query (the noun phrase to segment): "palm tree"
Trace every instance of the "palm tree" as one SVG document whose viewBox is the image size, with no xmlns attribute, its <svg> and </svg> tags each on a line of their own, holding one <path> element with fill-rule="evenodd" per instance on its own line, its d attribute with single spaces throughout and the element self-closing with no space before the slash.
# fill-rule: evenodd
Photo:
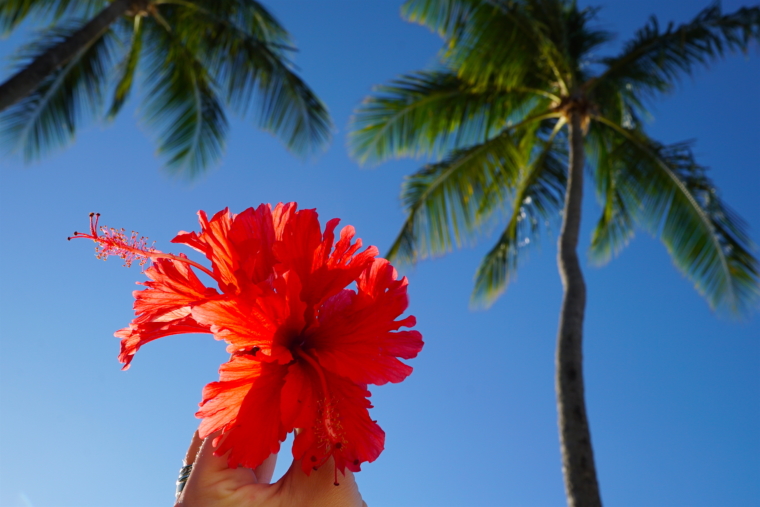
<svg viewBox="0 0 760 507">
<path fill-rule="evenodd" d="M 654 17 L 613 58 L 594 57 L 600 46 L 611 39 L 609 33 L 589 26 L 598 9 L 579 9 L 574 0 L 408 0 L 402 10 L 406 18 L 435 30 L 445 41 L 438 68 L 401 76 L 365 100 L 354 115 L 350 146 L 358 160 L 379 162 L 395 156 L 427 155 L 437 159 L 405 179 L 401 190 L 407 217 L 388 255 L 397 261 L 411 263 L 427 256 L 439 255 L 474 239 L 494 217 L 507 216 L 506 227 L 476 272 L 473 302 L 488 305 L 504 290 L 516 271 L 521 254 L 559 216 L 561 223 L 558 245 L 558 266 L 564 289 L 557 340 L 555 380 L 563 470 L 568 504 L 573 507 L 601 505 L 584 397 L 582 344 L 586 289 L 577 251 L 585 168 L 592 177 L 602 209 L 590 246 L 591 258 L 603 264 L 626 245 L 639 225 L 660 237 L 678 266 L 713 306 L 741 312 L 752 307 L 758 293 L 759 269 L 743 221 L 726 206 L 687 143 L 665 145 L 647 136 L 642 121 L 647 100 L 671 89 L 678 78 L 730 52 L 747 49 L 760 38 L 760 7 L 751 7 L 724 15 L 717 3 L 701 11 L 690 23 L 662 28 Z"/>
<path fill-rule="evenodd" d="M 113 118 L 127 101 L 138 75 L 143 77 L 145 107 L 143 112 L 150 128 L 156 133 L 159 152 L 167 157 L 167 168 L 191 176 L 209 166 L 221 156 L 228 127 L 224 105 L 244 115 L 253 105 L 258 126 L 278 136 L 291 151 L 302 155 L 329 142 L 331 122 L 325 106 L 294 71 L 288 55 L 294 50 L 287 32 L 261 4 L 254 0 L 112 0 L 6 0 L 0 4 L 0 32 L 7 34 L 31 14 L 54 23 L 17 53 L 21 69 L 0 86 L 0 134 L 11 147 L 22 150 L 26 160 L 34 159 L 50 149 L 71 140 L 83 118 L 99 112 L 106 92 L 112 95 L 106 117 Z"/>
</svg>

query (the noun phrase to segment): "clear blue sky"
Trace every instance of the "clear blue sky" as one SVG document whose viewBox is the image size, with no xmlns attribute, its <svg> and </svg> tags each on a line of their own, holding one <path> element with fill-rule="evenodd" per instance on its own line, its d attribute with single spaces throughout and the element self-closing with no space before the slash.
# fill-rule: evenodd
<svg viewBox="0 0 760 507">
<path fill-rule="evenodd" d="M 337 127 L 329 150 L 308 163 L 293 158 L 276 140 L 244 121 L 233 121 L 226 154 L 220 166 L 190 185 L 167 177 L 139 120 L 134 100 L 113 124 L 91 124 L 79 132 L 75 144 L 27 168 L 17 158 L 0 160 L 0 281 L 0 507 L 133 507 L 170 505 L 181 458 L 198 421 L 193 417 L 203 385 L 217 378 L 216 369 L 227 358 L 222 345 L 203 335 L 164 338 L 142 349 L 128 372 L 120 372 L 114 331 L 130 322 L 134 282 L 145 279 L 137 268 L 123 269 L 118 260 L 96 261 L 90 242 L 66 243 L 66 236 L 86 226 L 89 211 L 100 211 L 104 224 L 138 230 L 166 251 L 184 251 L 168 242 L 178 230 L 195 230 L 197 209 L 239 211 L 262 202 L 297 201 L 301 207 L 316 207 L 324 221 L 335 216 L 356 227 L 360 237 L 384 251 L 395 237 L 403 216 L 398 196 L 401 178 L 420 166 L 421 160 L 392 161 L 374 169 L 360 169 L 346 153 L 346 127 L 352 110 L 374 85 L 433 63 L 441 41 L 424 28 L 401 21 L 396 0 L 270 0 L 265 2 L 294 36 L 300 49 L 297 61 L 303 75 L 329 107 Z M 407 382 L 373 389 L 374 416 L 387 433 L 386 451 L 357 477 L 369 506 L 558 506 L 564 504 L 553 388 L 554 346 L 561 292 L 553 238 L 532 251 L 516 282 L 489 311 L 470 311 L 468 301 L 474 270 L 496 237 L 487 235 L 478 245 L 423 264 L 409 273 L 411 306 L 426 343 Z M 741 323 L 716 315 L 673 265 L 659 240 L 641 232 L 621 256 L 604 268 L 585 266 L 589 293 L 585 348 L 587 401 L 603 499 L 607 507 L 760 507 L 760 322 L 757 312 Z M 759 53 L 732 57 L 684 82 L 675 93 L 656 102 L 649 132 L 663 143 L 696 138 L 696 152 L 727 200 L 748 222 L 753 239 L 760 242 L 760 134 Z M 702 0 L 601 1 L 600 21 L 624 41 L 654 13 L 663 21 L 684 22 L 708 3 Z M 586 247 L 598 210 L 588 187 L 583 232 Z M 0 57 L 23 40 L 16 36 L 0 41 Z M 724 9 L 735 10 L 744 2 L 725 1 Z"/>
</svg>

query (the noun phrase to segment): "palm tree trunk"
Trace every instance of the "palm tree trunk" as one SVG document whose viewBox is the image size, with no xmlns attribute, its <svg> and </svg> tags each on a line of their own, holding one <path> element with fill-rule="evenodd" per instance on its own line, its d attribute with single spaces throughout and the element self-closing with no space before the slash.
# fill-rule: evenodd
<svg viewBox="0 0 760 507">
<path fill-rule="evenodd" d="M 580 226 L 584 163 L 583 135 L 580 114 L 575 111 L 570 113 L 569 132 L 569 175 L 566 193 L 562 227 L 558 247 L 558 266 L 564 289 L 557 340 L 555 385 L 557 396 L 559 427 L 565 486 L 569 507 L 601 507 L 601 503 L 585 404 L 582 366 L 582 344 L 586 289 L 577 253 L 577 246 Z"/>
<path fill-rule="evenodd" d="M 45 78 L 57 69 L 64 65 L 105 32 L 111 24 L 128 10 L 133 0 L 116 0 L 107 7 L 75 33 L 57 45 L 51 48 L 5 82 L 0 87 L 0 113 L 4 110 L 21 100 L 35 90 Z"/>
</svg>

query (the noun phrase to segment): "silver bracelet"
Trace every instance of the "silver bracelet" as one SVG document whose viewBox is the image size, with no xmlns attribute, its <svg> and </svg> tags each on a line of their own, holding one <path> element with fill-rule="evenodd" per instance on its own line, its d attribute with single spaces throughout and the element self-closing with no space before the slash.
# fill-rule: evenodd
<svg viewBox="0 0 760 507">
<path fill-rule="evenodd" d="M 191 473 L 193 467 L 193 463 L 189 465 L 186 465 L 181 468 L 179 473 L 179 477 L 176 483 L 176 488 L 175 499 L 178 499 L 185 486 L 186 483 Z"/>
</svg>

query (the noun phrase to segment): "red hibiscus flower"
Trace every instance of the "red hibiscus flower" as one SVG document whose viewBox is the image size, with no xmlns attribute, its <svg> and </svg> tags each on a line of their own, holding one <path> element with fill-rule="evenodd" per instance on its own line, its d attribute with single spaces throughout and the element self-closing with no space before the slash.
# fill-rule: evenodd
<svg viewBox="0 0 760 507">
<path fill-rule="evenodd" d="M 398 279 L 395 269 L 371 246 L 360 252 L 361 244 L 352 226 L 343 227 L 336 242 L 337 218 L 329 221 L 322 232 L 315 210 L 297 210 L 295 202 L 276 206 L 262 205 L 235 215 L 224 209 L 209 220 L 203 211 L 199 212 L 201 232 L 180 233 L 172 242 L 185 244 L 204 254 L 211 264 L 210 270 L 182 255 L 165 254 L 147 246 L 145 239 L 113 229 L 97 228 L 98 215 L 92 216 L 89 234 L 77 233 L 72 237 L 95 239 L 99 258 L 117 254 L 128 265 L 135 260 L 153 260 L 145 272 L 149 279 L 144 290 L 134 292 L 136 319 L 115 335 L 121 339 L 120 359 L 126 370 L 140 346 L 164 336 L 185 333 L 209 333 L 228 344 L 231 359 L 220 367 L 220 381 L 206 385 L 197 415 L 202 420 L 199 430 L 201 438 L 222 431 L 214 443 L 218 456 L 229 452 L 228 465 L 255 468 L 278 449 L 288 433 L 299 427 L 292 450 L 307 474 L 334 457 L 336 470 L 360 471 L 360 463 L 376 460 L 384 445 L 384 432 L 369 416 L 368 385 L 403 381 L 413 370 L 397 358 L 413 359 L 424 345 L 419 332 L 399 329 L 416 325 L 414 317 L 399 318 L 408 306 L 406 278 Z M 214 279 L 218 288 L 205 287 L 192 268 L 200 269 Z"/>
</svg>

